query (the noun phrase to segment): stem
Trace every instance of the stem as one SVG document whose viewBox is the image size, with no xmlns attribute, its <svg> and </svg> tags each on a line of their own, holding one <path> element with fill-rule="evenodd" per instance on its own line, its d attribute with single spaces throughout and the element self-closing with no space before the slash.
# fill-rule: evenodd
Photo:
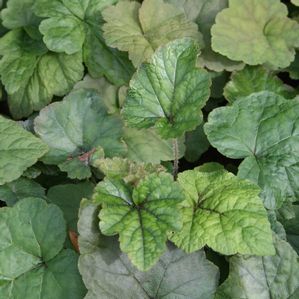
<svg viewBox="0 0 299 299">
<path fill-rule="evenodd" d="M 173 177 L 176 182 L 178 174 L 179 166 L 179 154 L 178 143 L 178 139 L 176 138 L 174 139 L 173 140 L 173 154 L 174 158 L 173 165 Z"/>
</svg>

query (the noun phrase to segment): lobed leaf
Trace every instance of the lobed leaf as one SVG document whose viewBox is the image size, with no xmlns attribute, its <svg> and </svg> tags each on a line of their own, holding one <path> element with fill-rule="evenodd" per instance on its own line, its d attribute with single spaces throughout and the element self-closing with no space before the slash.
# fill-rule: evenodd
<svg viewBox="0 0 299 299">
<path fill-rule="evenodd" d="M 215 109 L 209 116 L 208 123 L 205 124 L 205 131 L 211 144 L 220 152 L 226 156 L 235 159 L 245 159 L 239 167 L 238 177 L 246 178 L 258 184 L 263 190 L 261 195 L 267 208 L 272 209 L 279 208 L 284 201 L 294 201 L 298 197 L 299 191 L 299 187 L 297 178 L 299 173 L 298 163 L 299 161 L 298 149 L 299 145 L 298 134 L 298 123 L 299 103 L 298 99 L 290 100 L 286 100 L 282 97 L 276 94 L 267 91 L 256 93 L 244 98 L 235 101 L 232 106 L 219 108 Z"/>
<path fill-rule="evenodd" d="M 145 271 L 151 268 L 157 261 L 166 248 L 167 232 L 180 229 L 180 216 L 177 207 L 178 203 L 184 198 L 180 188 L 173 180 L 171 175 L 163 173 L 147 175 L 132 191 L 131 186 L 118 179 L 106 179 L 98 184 L 95 190 L 94 200 L 103 205 L 99 215 L 100 221 L 100 228 L 102 233 L 109 236 L 119 234 L 120 246 L 122 251 L 127 253 L 133 264 L 140 270 Z"/>
<path fill-rule="evenodd" d="M 141 65 L 133 77 L 130 83 L 130 87 L 123 110 L 124 117 L 130 126 L 138 128 L 147 128 L 155 126 L 162 137 L 166 139 L 179 137 L 186 131 L 190 131 L 200 124 L 202 117 L 201 109 L 209 98 L 211 81 L 208 73 L 204 70 L 195 67 L 198 49 L 197 43 L 190 39 L 180 39 L 172 42 L 158 49 L 152 57 L 151 62 Z"/>
<path fill-rule="evenodd" d="M 178 296 L 183 299 L 212 299 L 218 282 L 218 271 L 217 267 L 206 259 L 203 251 L 199 251 L 193 254 L 187 255 L 172 246 L 168 246 L 165 253 L 154 267 L 149 272 L 140 272 L 132 265 L 125 254 L 120 251 L 116 240 L 109 238 L 104 239 L 100 236 L 96 222 L 98 207 L 88 202 L 83 202 L 81 206 L 79 220 L 79 242 L 81 254 L 79 261 L 79 270 L 88 289 L 88 293 L 85 298 L 93 299 L 102 298 L 137 298 L 143 299 L 158 298 L 174 298 Z"/>
<path fill-rule="evenodd" d="M 212 38 L 212 49 L 217 52 L 233 60 L 242 61 L 249 65 L 268 64 L 275 68 L 280 68 L 287 67 L 294 60 L 295 54 L 295 48 L 299 46 L 299 24 L 295 21 L 288 18 L 288 11 L 286 6 L 278 0 L 246 0 L 242 1 L 234 0 L 229 0 L 229 8 L 224 9 L 217 15 L 215 25 L 211 28 Z"/>
<path fill-rule="evenodd" d="M 84 295 L 86 291 L 83 285 L 76 265 L 78 257 L 73 251 L 63 249 L 63 244 L 66 236 L 65 229 L 65 224 L 62 213 L 59 208 L 53 205 L 47 205 L 45 201 L 37 198 L 28 198 L 18 202 L 13 208 L 4 208 L 0 209 L 0 225 L 1 229 L 0 248 L 0 271 L 1 275 L 0 282 L 0 294 L 1 298 L 14 298 L 18 299 L 22 298 L 27 299 L 36 298 L 81 299 Z M 59 287 L 56 286 L 59 281 Z"/>
<path fill-rule="evenodd" d="M 171 240 L 180 248 L 189 253 L 197 250 L 207 245 L 216 251 L 226 255 L 230 255 L 238 253 L 243 254 L 266 255 L 270 255 L 274 253 L 270 225 L 268 221 L 266 212 L 258 195 L 260 190 L 256 185 L 244 180 L 242 180 L 223 170 L 214 170 L 212 169 L 194 170 L 186 171 L 178 175 L 178 182 L 184 190 L 186 198 L 180 206 L 183 216 L 183 225 L 182 230 L 175 233 L 171 236 Z"/>
</svg>

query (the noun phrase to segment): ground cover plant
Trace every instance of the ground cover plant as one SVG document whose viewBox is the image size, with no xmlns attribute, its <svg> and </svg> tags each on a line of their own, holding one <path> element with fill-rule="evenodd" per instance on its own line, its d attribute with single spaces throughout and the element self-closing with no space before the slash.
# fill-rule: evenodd
<svg viewBox="0 0 299 299">
<path fill-rule="evenodd" d="M 1 4 L 0 73 L 1 80 L 0 121 L 0 298 L 23 299 L 163 299 L 299 299 L 299 293 L 299 61 L 299 1 L 261 0 L 41 0 L 3 0 Z"/>
</svg>

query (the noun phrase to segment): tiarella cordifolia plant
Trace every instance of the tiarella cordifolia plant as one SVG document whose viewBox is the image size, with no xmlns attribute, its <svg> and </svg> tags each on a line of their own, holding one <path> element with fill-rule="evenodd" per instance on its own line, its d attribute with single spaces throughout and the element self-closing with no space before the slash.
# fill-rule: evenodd
<svg viewBox="0 0 299 299">
<path fill-rule="evenodd" d="M 1 0 L 0 72 L 2 88 L 0 128 L 0 298 L 23 299 L 136 299 L 299 299 L 299 288 L 299 111 L 298 83 L 299 71 L 299 1 L 261 0 L 51 0 Z"/>
</svg>

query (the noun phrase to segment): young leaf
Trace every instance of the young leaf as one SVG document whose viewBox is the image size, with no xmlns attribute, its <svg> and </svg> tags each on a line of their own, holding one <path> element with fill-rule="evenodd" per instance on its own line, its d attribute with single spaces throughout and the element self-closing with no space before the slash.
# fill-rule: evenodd
<svg viewBox="0 0 299 299">
<path fill-rule="evenodd" d="M 235 159 L 245 159 L 239 167 L 238 177 L 250 179 L 264 189 L 261 195 L 267 208 L 271 209 L 280 207 L 283 201 L 294 200 L 298 197 L 299 191 L 299 186 L 297 178 L 299 173 L 298 163 L 299 161 L 299 155 L 298 151 L 299 145 L 298 135 L 299 111 L 299 99 L 286 100 L 282 97 L 270 92 L 260 92 L 238 100 L 234 102 L 232 106 L 215 109 L 209 116 L 208 123 L 205 124 L 205 131 L 211 144 L 220 152 L 226 156 Z"/>
<path fill-rule="evenodd" d="M 138 271 L 130 262 L 125 254 L 120 251 L 116 240 L 112 238 L 101 239 L 96 222 L 98 210 L 97 206 L 93 205 L 89 202 L 83 202 L 80 211 L 78 228 L 80 233 L 79 240 L 81 255 L 79 259 L 79 270 L 88 289 L 87 298 L 130 298 L 147 299 L 154 298 L 158 299 L 167 298 L 175 298 L 178 296 L 182 299 L 212 299 L 218 284 L 218 271 L 217 267 L 207 260 L 203 251 L 199 251 L 188 256 L 178 249 L 174 249 L 173 246 L 168 246 L 166 252 L 152 269 L 145 273 Z"/>
<path fill-rule="evenodd" d="M 57 205 L 63 211 L 64 217 L 67 223 L 67 227 L 68 229 L 76 232 L 77 230 L 78 213 L 80 204 L 82 198 L 91 198 L 94 187 L 93 183 L 87 182 L 82 183 L 74 184 L 57 185 L 52 187 L 48 190 L 47 197 L 50 202 Z"/>
<path fill-rule="evenodd" d="M 109 47 L 105 43 L 102 34 L 101 27 L 103 23 L 101 12 L 107 5 L 115 3 L 117 0 L 108 0 L 104 1 L 92 0 L 74 1 L 54 0 L 50 1 L 46 0 L 36 0 L 34 9 L 37 15 L 46 19 L 42 21 L 39 28 L 44 37 L 44 41 L 49 49 L 52 51 L 61 53 L 72 54 L 79 52 L 83 49 L 83 60 L 87 67 L 92 77 L 99 77 L 104 75 L 112 82 L 117 85 L 121 85 L 128 82 L 133 72 L 133 67 L 127 57 L 127 55 Z"/>
<path fill-rule="evenodd" d="M 156 263 L 160 256 L 165 250 L 165 243 L 167 239 L 167 232 L 180 229 L 180 216 L 177 207 L 178 203 L 184 199 L 181 189 L 169 174 L 162 173 L 158 174 L 152 174 L 141 180 L 134 190 L 123 181 L 115 179 L 106 179 L 98 184 L 95 191 L 94 199 L 103 205 L 99 215 L 100 221 L 100 226 L 102 233 L 109 236 L 119 234 L 120 246 L 123 252 L 127 253 L 133 264 L 140 270 L 145 271 L 152 267 Z"/>
<path fill-rule="evenodd" d="M 291 1 L 294 5 L 299 6 L 299 0 L 291 0 Z"/>
<path fill-rule="evenodd" d="M 231 77 L 231 81 L 227 83 L 224 89 L 224 95 L 227 100 L 231 103 L 239 98 L 251 95 L 253 93 L 264 91 L 269 91 L 285 97 L 286 98 L 293 98 L 295 95 L 295 93 L 290 86 L 287 86 L 276 76 L 273 73 L 261 66 L 253 67 L 255 66 L 246 66 L 243 70 L 234 73 Z"/>
<path fill-rule="evenodd" d="M 37 298 L 74 299 L 82 299 L 85 293 L 85 289 L 82 283 L 77 267 L 77 255 L 72 250 L 63 250 L 63 245 L 66 235 L 65 228 L 65 224 L 62 213 L 59 208 L 53 205 L 47 205 L 45 201 L 37 198 L 28 198 L 18 202 L 13 208 L 4 208 L 0 209 L 0 249 L 0 271 L 1 275 L 0 280 L 0 298 L 22 298 L 26 299 Z"/>
<path fill-rule="evenodd" d="M 1 137 L 0 142 L 0 185 L 13 181 L 20 177 L 25 170 L 32 165 L 36 163 L 38 159 L 42 157 L 48 150 L 47 145 L 33 135 L 22 128 L 15 122 L 11 120 L 5 118 L 0 115 L 0 133 Z"/>
<path fill-rule="evenodd" d="M 34 181 L 22 177 L 14 181 L 1 186 L 0 187 L 0 201 L 2 201 L 6 202 L 7 206 L 12 206 L 17 202 L 23 199 L 28 197 L 32 197 L 45 198 L 45 190 L 41 185 Z"/>
<path fill-rule="evenodd" d="M 161 165 L 157 164 L 145 163 L 141 163 L 137 164 L 136 162 L 121 158 L 115 157 L 111 159 L 107 158 L 103 158 L 97 159 L 93 162 L 92 166 L 98 168 L 106 177 L 114 179 L 123 179 L 125 183 L 129 183 L 135 185 L 141 180 L 145 178 L 148 174 L 155 173 L 165 172 L 167 170 Z"/>
<path fill-rule="evenodd" d="M 190 131 L 200 124 L 202 117 L 201 109 L 209 98 L 211 81 L 209 75 L 205 70 L 196 68 L 195 66 L 198 50 L 198 46 L 196 42 L 190 39 L 180 39 L 169 43 L 164 46 L 159 48 L 152 57 L 150 63 L 146 63 L 140 66 L 130 82 L 130 87 L 126 101 L 123 110 L 123 114 L 129 125 L 138 128 L 148 128 L 154 126 L 158 129 L 159 134 L 164 138 L 173 138 L 181 136 L 186 131 Z"/>
<path fill-rule="evenodd" d="M 48 144 L 50 149 L 47 155 L 45 156 L 44 161 L 50 164 L 58 164 L 62 170 L 67 170 L 70 177 L 82 179 L 91 176 L 90 167 L 90 160 L 93 153 L 101 147 L 103 148 L 107 157 L 112 157 L 116 155 L 121 155 L 125 152 L 125 148 L 120 139 L 122 134 L 122 123 L 118 116 L 108 115 L 107 110 L 98 94 L 95 90 L 80 89 L 75 91 L 70 94 L 61 102 L 54 103 L 43 109 L 35 120 L 35 130 L 40 136 L 44 142 Z"/>
<path fill-rule="evenodd" d="M 244 180 L 242 180 L 223 170 L 217 171 L 203 172 L 194 170 L 190 170 L 179 174 L 178 181 L 184 190 L 187 198 L 182 202 L 181 207 L 183 215 L 183 227 L 181 231 L 174 233 L 171 239 L 178 247 L 189 253 L 200 249 L 205 245 L 207 245 L 216 251 L 226 255 L 230 255 L 238 253 L 245 254 L 266 255 L 270 255 L 274 253 L 274 248 L 272 242 L 272 235 L 266 212 L 258 195 L 260 190 L 256 185 Z"/>
<path fill-rule="evenodd" d="M 166 140 L 162 138 L 154 129 L 145 129 L 137 130 L 139 129 L 124 127 L 124 135 L 123 137 L 128 149 L 127 154 L 128 159 L 138 162 L 151 163 L 158 164 L 162 161 L 169 161 L 174 159 L 173 150 L 173 144 L 172 140 Z M 179 158 L 183 158 L 185 151 L 184 136 L 178 139 L 179 149 Z"/>
<path fill-rule="evenodd" d="M 11 114 L 17 119 L 28 116 L 34 111 L 38 111 L 49 103 L 52 99 L 54 95 L 58 96 L 62 96 L 71 90 L 73 86 L 83 76 L 83 66 L 81 60 L 81 53 L 71 55 L 57 54 L 48 51 L 45 46 L 41 41 L 33 40 L 22 30 L 17 29 L 9 32 L 0 40 L 0 53 L 3 57 L 0 61 L 0 73 L 2 81 L 9 96 L 8 102 Z"/>
<path fill-rule="evenodd" d="M 299 267 L 298 256 L 288 243 L 276 237 L 275 243 L 276 255 L 274 256 L 258 257 L 245 257 L 237 256 L 230 258 L 230 273 L 228 278 L 218 289 L 215 299 L 229 299 L 233 298 L 256 299 L 256 298 L 263 299 L 294 299 L 298 298 L 299 292 Z"/>
<path fill-rule="evenodd" d="M 278 0 L 247 0 L 243 1 L 233 0 L 229 0 L 229 8 L 223 10 L 216 16 L 216 24 L 211 28 L 212 38 L 212 46 L 213 50 L 233 60 L 242 61 L 249 65 L 268 64 L 275 68 L 280 68 L 287 67 L 294 60 L 295 54 L 294 48 L 299 47 L 299 24 L 295 21 L 288 18 L 288 11 L 286 6 Z"/>
<path fill-rule="evenodd" d="M 185 37 L 189 37 L 199 41 L 201 48 L 203 45 L 201 35 L 198 31 L 196 24 L 186 19 L 185 15 L 178 9 L 174 6 L 163 2 L 163 0 L 146 0 L 141 4 L 134 1 L 119 1 L 117 5 L 106 8 L 103 12 L 103 19 L 107 22 L 103 27 L 105 40 L 109 46 L 116 47 L 121 50 L 129 52 L 129 58 L 137 68 L 142 62 L 147 61 L 158 47 L 167 43 L 173 40 Z"/>
</svg>

